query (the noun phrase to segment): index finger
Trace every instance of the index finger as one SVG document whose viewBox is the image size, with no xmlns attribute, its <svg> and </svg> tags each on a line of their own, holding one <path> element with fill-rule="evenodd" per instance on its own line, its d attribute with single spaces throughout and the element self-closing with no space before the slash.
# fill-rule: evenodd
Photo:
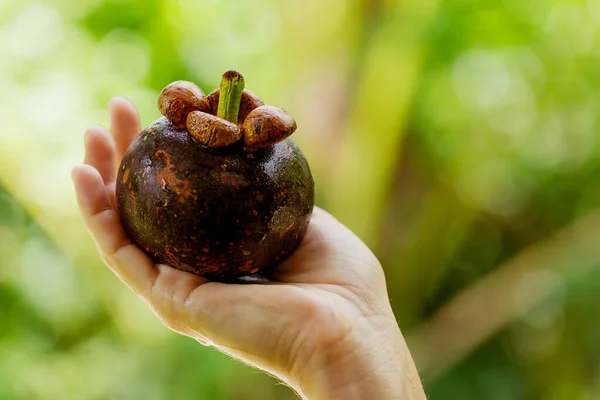
<svg viewBox="0 0 600 400">
<path fill-rule="evenodd" d="M 123 156 L 133 140 L 141 132 L 141 127 L 139 115 L 137 110 L 133 103 L 122 97 L 115 97 L 110 101 L 108 105 L 111 123 L 110 124 L 110 130 L 114 139 L 116 147 L 116 161 L 117 165 L 121 163 Z"/>
<path fill-rule="evenodd" d="M 108 261 L 108 265 L 118 277 L 136 293 L 144 298 L 148 298 L 158 274 L 157 270 L 152 260 L 130 240 L 121 223 L 119 215 L 111 203 L 108 191 L 98 171 L 89 165 L 81 165 L 73 168 L 72 175 L 76 191 L 77 201 L 84 221 L 90 233 L 94 239 L 99 249 Z"/>
</svg>

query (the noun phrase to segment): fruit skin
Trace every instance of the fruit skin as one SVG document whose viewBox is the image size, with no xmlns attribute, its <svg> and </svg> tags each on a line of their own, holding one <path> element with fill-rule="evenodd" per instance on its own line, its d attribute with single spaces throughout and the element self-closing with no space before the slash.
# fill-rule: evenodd
<svg viewBox="0 0 600 400">
<path fill-rule="evenodd" d="M 306 232 L 314 204 L 314 184 L 309 167 L 302 153 L 289 139 L 251 154 L 240 148 L 211 149 L 200 144 L 185 130 L 177 129 L 164 117 L 153 123 L 136 138 L 124 156 L 117 180 L 117 203 L 123 224 L 130 237 L 157 262 L 216 280 L 228 280 L 266 270 L 276 265 L 296 249 Z"/>
</svg>

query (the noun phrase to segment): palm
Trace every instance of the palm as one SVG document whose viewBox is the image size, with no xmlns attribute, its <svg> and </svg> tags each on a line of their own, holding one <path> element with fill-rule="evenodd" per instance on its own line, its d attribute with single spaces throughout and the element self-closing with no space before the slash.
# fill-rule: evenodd
<svg viewBox="0 0 600 400">
<path fill-rule="evenodd" d="M 155 265 L 147 255 L 130 241 L 121 224 L 116 208 L 114 184 L 118 165 L 128 146 L 141 129 L 135 108 L 123 98 L 111 101 L 111 132 L 99 127 L 91 128 L 86 135 L 86 165 L 74 168 L 73 175 L 82 215 L 104 261 L 126 284 L 150 305 L 165 325 L 178 332 L 215 346 L 228 353 L 275 373 L 292 369 L 305 361 L 301 353 L 312 354 L 318 347 L 327 346 L 348 335 L 360 318 L 387 307 L 386 303 L 377 303 L 376 298 L 385 298 L 385 284 L 381 269 L 369 250 L 350 232 L 325 212 L 316 208 L 307 236 L 295 253 L 279 265 L 268 284 L 235 285 L 211 282 L 201 277 L 162 265 Z"/>
</svg>

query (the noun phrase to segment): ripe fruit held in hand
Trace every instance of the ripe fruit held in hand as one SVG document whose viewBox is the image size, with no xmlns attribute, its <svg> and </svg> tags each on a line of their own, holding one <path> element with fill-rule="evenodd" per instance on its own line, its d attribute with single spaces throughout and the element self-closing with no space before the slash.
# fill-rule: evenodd
<svg viewBox="0 0 600 400">
<path fill-rule="evenodd" d="M 125 155 L 120 168 L 117 183 L 117 202 L 122 221 L 130 237 L 157 262 L 213 279 L 228 280 L 270 269 L 295 250 L 306 233 L 314 202 L 314 183 L 307 163 L 301 152 L 288 137 L 297 129 L 293 118 L 282 109 L 265 105 L 256 95 L 244 89 L 244 78 L 236 71 L 229 71 L 223 77 L 221 88 L 206 96 L 193 83 L 180 81 L 167 86 L 159 98 L 159 108 L 164 116 L 145 129 L 133 142 Z"/>
</svg>

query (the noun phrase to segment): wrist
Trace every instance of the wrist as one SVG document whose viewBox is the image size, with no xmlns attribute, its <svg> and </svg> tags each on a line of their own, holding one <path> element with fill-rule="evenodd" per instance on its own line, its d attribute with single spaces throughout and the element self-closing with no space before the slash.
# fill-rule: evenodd
<svg viewBox="0 0 600 400">
<path fill-rule="evenodd" d="M 342 399 L 346 400 L 371 398 L 385 400 L 417 400 L 426 399 L 414 364 L 394 319 L 387 317 L 379 317 L 364 326 L 358 326 L 344 339 L 331 345 L 311 358 L 304 367 L 295 388 L 305 400 L 317 400 L 326 399 L 331 400 Z"/>
</svg>

